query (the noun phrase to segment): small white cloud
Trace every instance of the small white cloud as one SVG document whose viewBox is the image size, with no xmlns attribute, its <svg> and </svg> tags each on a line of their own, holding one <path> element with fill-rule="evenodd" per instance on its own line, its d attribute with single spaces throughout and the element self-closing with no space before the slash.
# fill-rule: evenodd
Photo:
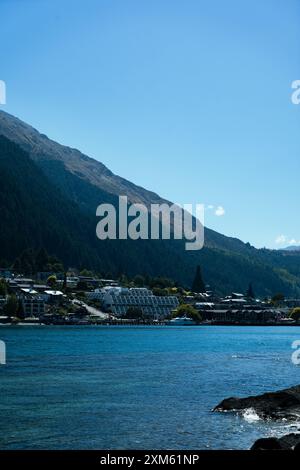
<svg viewBox="0 0 300 470">
<path fill-rule="evenodd" d="M 208 209 L 210 210 L 214 209 L 214 205 L 208 205 L 207 208 Z"/>
<path fill-rule="evenodd" d="M 288 245 L 297 246 L 299 246 L 300 245 L 300 241 L 297 241 L 297 240 L 293 238 L 294 239 L 289 240 Z"/>
<path fill-rule="evenodd" d="M 215 215 L 219 217 L 225 215 L 225 210 L 222 206 L 218 206 L 215 211 Z"/>
<path fill-rule="evenodd" d="M 287 237 L 284 235 L 280 235 L 276 238 L 275 243 L 279 245 L 284 244 L 287 242 Z"/>
<path fill-rule="evenodd" d="M 277 245 L 296 246 L 300 245 L 300 241 L 298 241 L 294 238 L 290 238 L 284 235 L 279 235 L 275 240 L 275 242 Z"/>
</svg>

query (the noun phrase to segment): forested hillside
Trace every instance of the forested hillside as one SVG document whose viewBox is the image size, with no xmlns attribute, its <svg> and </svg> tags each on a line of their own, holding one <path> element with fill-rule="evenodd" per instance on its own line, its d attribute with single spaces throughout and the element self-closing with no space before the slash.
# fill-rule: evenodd
<svg viewBox="0 0 300 470">
<path fill-rule="evenodd" d="M 205 281 L 218 292 L 225 293 L 233 290 L 246 291 L 249 281 L 253 283 L 256 293 L 260 295 L 271 295 L 277 292 L 293 295 L 300 295 L 300 252 L 259 250 L 237 239 L 228 237 L 205 228 L 205 248 L 197 252 L 186 252 L 182 241 L 138 240 L 115 240 L 99 241 L 96 237 L 96 207 L 103 202 L 109 202 L 117 206 L 118 194 L 127 194 L 130 202 L 164 202 L 159 196 L 116 176 L 100 163 L 74 150 L 56 143 L 21 121 L 1 111 L 0 116 L 0 205 L 1 211 L 0 256 L 1 264 L 11 264 L 24 250 L 45 248 L 48 252 L 61 260 L 66 266 L 94 269 L 103 274 L 109 273 L 114 276 L 125 274 L 132 276 L 136 274 L 168 277 L 190 287 L 197 264 L 201 265 Z"/>
</svg>

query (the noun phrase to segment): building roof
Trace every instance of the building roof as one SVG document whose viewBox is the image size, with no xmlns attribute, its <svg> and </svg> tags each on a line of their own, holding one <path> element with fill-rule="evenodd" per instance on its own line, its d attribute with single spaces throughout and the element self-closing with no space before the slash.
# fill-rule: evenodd
<svg viewBox="0 0 300 470">
<path fill-rule="evenodd" d="M 223 300 L 222 299 L 222 303 L 245 303 L 247 302 L 246 299 L 242 298 L 227 298 Z"/>
<path fill-rule="evenodd" d="M 21 291 L 27 294 L 34 295 L 38 294 L 39 293 L 35 290 L 30 288 L 21 288 Z"/>
<path fill-rule="evenodd" d="M 44 292 L 48 295 L 55 296 L 60 296 L 64 295 L 63 292 L 54 290 L 47 290 Z"/>
</svg>

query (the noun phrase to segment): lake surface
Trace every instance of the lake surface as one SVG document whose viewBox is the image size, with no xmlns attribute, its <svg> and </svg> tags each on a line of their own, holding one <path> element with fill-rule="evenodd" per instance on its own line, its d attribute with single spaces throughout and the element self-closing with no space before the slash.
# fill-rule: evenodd
<svg viewBox="0 0 300 470">
<path fill-rule="evenodd" d="M 28 327 L 9 327 L 1 326 L 0 339 L 5 341 L 7 346 L 7 365 L 0 367 L 0 449 L 239 449 L 249 448 L 256 438 L 272 435 L 279 435 L 297 430 L 296 424 L 262 422 L 249 413 L 244 417 L 229 413 L 212 413 L 211 409 L 227 396 L 245 396 L 284 388 L 300 383 L 300 368 L 291 363 L 292 342 L 300 338 L 300 327 L 227 327 L 217 326 L 183 327 Z"/>
</svg>

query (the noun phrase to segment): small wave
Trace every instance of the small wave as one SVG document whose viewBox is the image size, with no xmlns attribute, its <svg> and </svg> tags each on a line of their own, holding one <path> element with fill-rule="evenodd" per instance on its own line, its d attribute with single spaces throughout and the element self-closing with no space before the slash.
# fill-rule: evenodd
<svg viewBox="0 0 300 470">
<path fill-rule="evenodd" d="M 255 408 L 249 408 L 244 411 L 242 415 L 245 420 L 250 423 L 256 422 L 260 420 L 260 418 L 254 409 Z"/>
<path fill-rule="evenodd" d="M 233 359 L 250 359 L 250 360 L 259 358 L 263 358 L 264 356 L 260 354 L 253 354 L 249 355 L 245 354 L 232 354 L 231 357 Z"/>
<path fill-rule="evenodd" d="M 299 422 L 295 422 L 295 423 L 286 424 L 282 426 L 278 431 L 277 429 L 277 435 L 279 435 L 281 436 L 289 433 L 300 434 L 300 430 L 299 426 L 300 424 Z"/>
</svg>

